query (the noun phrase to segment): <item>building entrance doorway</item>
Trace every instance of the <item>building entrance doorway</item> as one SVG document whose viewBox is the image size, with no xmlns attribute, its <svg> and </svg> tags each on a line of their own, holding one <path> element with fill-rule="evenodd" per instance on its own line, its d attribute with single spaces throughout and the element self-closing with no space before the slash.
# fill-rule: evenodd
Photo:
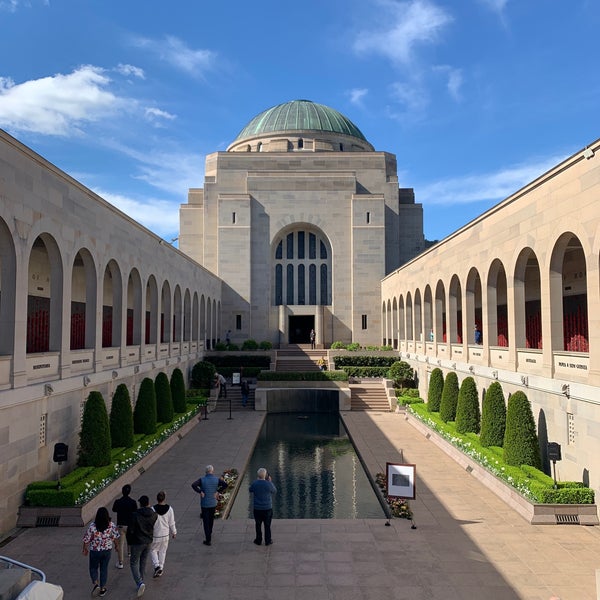
<svg viewBox="0 0 600 600">
<path fill-rule="evenodd" d="M 310 344 L 310 332 L 314 327 L 314 315 L 300 315 L 296 316 L 289 316 L 288 328 L 289 336 L 289 344 Z"/>
</svg>

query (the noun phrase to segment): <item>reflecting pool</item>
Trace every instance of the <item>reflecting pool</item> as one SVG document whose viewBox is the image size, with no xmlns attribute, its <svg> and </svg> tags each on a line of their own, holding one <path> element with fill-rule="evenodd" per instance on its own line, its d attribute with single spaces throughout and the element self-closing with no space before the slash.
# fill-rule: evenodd
<svg viewBox="0 0 600 600">
<path fill-rule="evenodd" d="M 385 514 L 349 438 L 338 414 L 326 413 L 288 413 L 267 415 L 229 516 L 233 518 L 252 518 L 251 499 L 247 488 L 255 478 L 258 468 L 266 467 L 278 491 L 273 501 L 273 517 L 283 519 L 325 519 L 384 518 Z"/>
</svg>

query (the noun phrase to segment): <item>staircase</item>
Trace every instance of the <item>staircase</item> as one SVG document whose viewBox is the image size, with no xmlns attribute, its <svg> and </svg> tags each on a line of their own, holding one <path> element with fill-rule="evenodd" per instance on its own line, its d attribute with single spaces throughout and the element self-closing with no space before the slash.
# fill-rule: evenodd
<svg viewBox="0 0 600 600">
<path fill-rule="evenodd" d="M 227 382 L 227 397 L 222 397 L 217 399 L 216 406 L 214 410 L 220 412 L 229 411 L 231 399 L 231 411 L 237 411 L 254 410 L 255 406 L 255 391 L 256 383 L 250 380 L 250 388 L 247 405 L 244 408 L 242 404 L 241 390 L 239 385 L 234 386 Z"/>
<path fill-rule="evenodd" d="M 283 349 L 278 350 L 276 355 L 275 370 L 281 372 L 318 371 L 320 368 L 317 362 L 321 359 L 327 360 L 327 350 L 311 350 L 309 345 L 291 345 Z"/>
<path fill-rule="evenodd" d="M 351 396 L 351 411 L 369 411 L 390 412 L 390 405 L 386 389 L 381 380 L 375 380 L 371 381 L 363 381 L 360 383 L 350 384 Z"/>
</svg>

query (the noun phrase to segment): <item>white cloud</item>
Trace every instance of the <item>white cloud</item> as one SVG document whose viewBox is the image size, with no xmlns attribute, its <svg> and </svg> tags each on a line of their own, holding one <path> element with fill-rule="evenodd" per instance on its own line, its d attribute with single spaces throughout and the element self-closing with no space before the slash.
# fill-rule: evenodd
<svg viewBox="0 0 600 600">
<path fill-rule="evenodd" d="M 502 14 L 509 0 L 480 0 L 481 3 L 488 7 L 495 12 Z"/>
<path fill-rule="evenodd" d="M 356 88 L 349 91 L 350 102 L 358 106 L 362 106 L 363 102 L 363 98 L 368 94 L 368 89 L 362 88 Z"/>
<path fill-rule="evenodd" d="M 148 120 L 156 125 L 160 125 L 162 122 L 162 120 L 175 120 L 177 116 L 157 108 L 150 107 L 145 109 L 145 115 Z"/>
<path fill-rule="evenodd" d="M 361 32 L 354 43 L 355 50 L 360 53 L 374 53 L 386 57 L 395 63 L 408 65 L 412 59 L 415 47 L 419 45 L 430 44 L 437 42 L 444 27 L 452 21 L 451 15 L 442 8 L 426 0 L 412 0 L 408 2 L 397 2 L 393 0 L 385 0 L 382 4 L 384 10 L 381 10 L 382 22 L 377 29 Z"/>
<path fill-rule="evenodd" d="M 430 102 L 429 95 L 421 85 L 416 81 L 412 81 L 407 83 L 398 82 L 391 85 L 391 95 L 403 108 L 403 113 L 392 115 L 396 118 L 402 120 L 402 117 L 406 117 L 410 113 L 412 119 L 418 118 L 424 114 Z"/>
<path fill-rule="evenodd" d="M 13 129 L 62 136 L 80 132 L 80 128 L 84 123 L 96 121 L 117 110 L 125 102 L 107 89 L 111 81 L 103 69 L 87 64 L 66 75 L 60 74 L 16 84 L 9 78 L 0 78 L 0 125 L 8 129 Z"/>
<path fill-rule="evenodd" d="M 425 204 L 450 205 L 458 205 L 481 201 L 499 201 L 507 197 L 535 179 L 563 160 L 565 156 L 559 157 L 553 156 L 546 159 L 540 160 L 526 164 L 512 166 L 496 172 L 481 174 L 476 174 L 442 180 L 432 183 L 415 187 L 418 191 L 418 201 Z"/>
<path fill-rule="evenodd" d="M 125 76 L 133 76 L 141 79 L 145 79 L 145 74 L 142 68 L 127 64 L 120 64 L 116 67 L 116 71 Z"/>
<path fill-rule="evenodd" d="M 19 0 L 0 0 L 0 10 L 4 10 L 10 12 L 15 12 L 17 9 L 19 4 Z"/>
<path fill-rule="evenodd" d="M 463 75 L 462 70 L 446 65 L 442 65 L 434 67 L 434 72 L 440 72 L 447 78 L 446 85 L 449 95 L 458 103 L 462 98 L 461 93 L 461 89 L 463 82 Z"/>
<path fill-rule="evenodd" d="M 217 56 L 215 52 L 203 49 L 195 50 L 190 48 L 181 40 L 174 36 L 167 36 L 162 40 L 155 40 L 139 37 L 134 40 L 134 45 L 149 50 L 168 63 L 172 66 L 190 75 L 197 76 L 203 76 L 205 72 L 213 68 Z"/>
<path fill-rule="evenodd" d="M 94 192 L 138 222 L 158 235 L 168 238 L 179 231 L 179 205 L 181 202 L 170 201 L 156 198 L 147 198 L 142 201 L 119 194 L 115 194 L 98 189 L 93 189 Z"/>
</svg>

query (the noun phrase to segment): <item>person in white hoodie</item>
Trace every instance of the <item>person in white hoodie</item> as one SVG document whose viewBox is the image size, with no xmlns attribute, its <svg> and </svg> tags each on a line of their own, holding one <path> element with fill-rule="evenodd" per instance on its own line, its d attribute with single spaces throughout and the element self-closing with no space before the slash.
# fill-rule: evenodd
<svg viewBox="0 0 600 600">
<path fill-rule="evenodd" d="M 154 568 L 154 578 L 160 577 L 163 572 L 166 555 L 170 537 L 176 539 L 176 526 L 173 508 L 165 502 L 166 496 L 165 491 L 160 491 L 157 495 L 157 504 L 153 505 L 153 510 L 157 513 L 158 517 L 154 525 L 153 534 L 153 541 L 151 547 L 151 558 Z"/>
</svg>

